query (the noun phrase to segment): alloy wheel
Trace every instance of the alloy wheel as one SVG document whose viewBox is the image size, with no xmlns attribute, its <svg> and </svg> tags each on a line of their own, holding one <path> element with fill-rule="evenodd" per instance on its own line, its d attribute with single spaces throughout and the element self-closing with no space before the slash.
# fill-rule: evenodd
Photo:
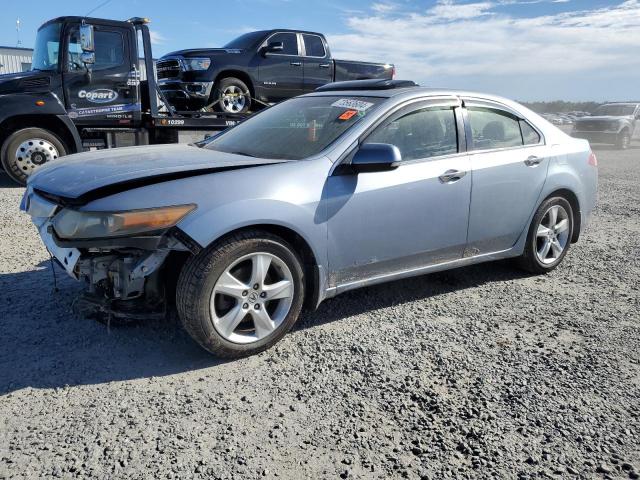
<svg viewBox="0 0 640 480">
<path fill-rule="evenodd" d="M 238 113 L 242 111 L 245 106 L 246 102 L 245 95 L 239 87 L 234 85 L 229 85 L 223 90 L 222 95 L 222 106 L 225 111 L 229 113 Z"/>
<path fill-rule="evenodd" d="M 246 344 L 258 341 L 270 335 L 282 324 L 290 310 L 294 297 L 294 283 L 291 271 L 282 259 L 270 253 L 259 252 L 246 255 L 233 262 L 220 276 L 214 286 L 210 301 L 210 310 L 214 327 L 220 335 L 230 342 Z"/>
<path fill-rule="evenodd" d="M 557 261 L 562 255 L 566 247 L 569 240 L 570 220 L 567 211 L 561 205 L 552 205 L 545 213 L 541 220 L 536 232 L 536 255 L 538 260 L 543 264 L 548 265 Z"/>
</svg>

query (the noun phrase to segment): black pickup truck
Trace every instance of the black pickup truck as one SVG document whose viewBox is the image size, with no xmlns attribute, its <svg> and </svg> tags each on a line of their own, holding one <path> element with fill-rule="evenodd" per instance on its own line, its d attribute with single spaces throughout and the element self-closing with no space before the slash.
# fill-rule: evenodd
<svg viewBox="0 0 640 480">
<path fill-rule="evenodd" d="M 253 107 L 276 102 L 311 91 L 327 83 L 337 81 L 371 79 L 393 79 L 395 72 L 394 65 L 332 59 L 329 47 L 324 36 L 319 33 L 279 29 L 246 33 L 221 48 L 183 50 L 170 53 L 158 60 L 156 66 L 159 87 L 172 105 L 178 110 L 196 111 L 212 109 L 233 114 L 244 113 Z"/>
</svg>

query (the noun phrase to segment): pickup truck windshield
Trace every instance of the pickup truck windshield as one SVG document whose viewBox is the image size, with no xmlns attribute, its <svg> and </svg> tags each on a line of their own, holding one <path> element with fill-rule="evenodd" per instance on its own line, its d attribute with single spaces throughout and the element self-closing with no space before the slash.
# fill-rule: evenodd
<svg viewBox="0 0 640 480">
<path fill-rule="evenodd" d="M 602 105 L 597 108 L 594 113 L 595 116 L 632 116 L 635 110 L 635 105 Z"/>
<path fill-rule="evenodd" d="M 295 98 L 272 107 L 214 138 L 203 148 L 261 158 L 299 160 L 318 154 L 345 132 L 370 113 L 385 99 L 377 97 L 313 96 Z"/>
<path fill-rule="evenodd" d="M 265 36 L 265 32 L 259 31 L 257 32 L 252 32 L 244 34 L 240 36 L 226 44 L 223 48 L 232 49 L 249 49 L 257 45 Z"/>
<path fill-rule="evenodd" d="M 32 70 L 39 70 L 52 71 L 57 70 L 58 65 L 60 38 L 60 23 L 55 23 L 47 25 L 40 29 L 37 33 L 32 59 Z"/>
</svg>

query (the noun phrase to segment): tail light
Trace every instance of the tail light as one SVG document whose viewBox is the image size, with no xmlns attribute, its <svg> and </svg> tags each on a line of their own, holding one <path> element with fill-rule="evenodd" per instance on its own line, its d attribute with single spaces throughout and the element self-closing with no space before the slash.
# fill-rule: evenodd
<svg viewBox="0 0 640 480">
<path fill-rule="evenodd" d="M 396 70 L 394 65 L 392 68 L 392 79 L 395 79 L 396 75 Z"/>
<path fill-rule="evenodd" d="M 588 164 L 592 166 L 597 167 L 598 163 L 597 162 L 597 158 L 593 151 L 590 151 L 589 157 L 588 160 Z"/>
</svg>

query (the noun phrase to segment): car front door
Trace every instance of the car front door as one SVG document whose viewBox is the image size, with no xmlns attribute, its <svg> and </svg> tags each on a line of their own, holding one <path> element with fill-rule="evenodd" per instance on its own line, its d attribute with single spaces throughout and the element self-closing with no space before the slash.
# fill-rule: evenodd
<svg viewBox="0 0 640 480">
<path fill-rule="evenodd" d="M 468 148 L 470 154 L 473 184 L 469 222 L 468 245 L 468 255 L 486 254 L 506 250 L 512 247 L 528 226 L 530 217 L 539 203 L 539 197 L 546 179 L 549 162 L 549 147 L 545 146 L 543 136 L 527 122 L 503 106 L 489 102 L 465 99 Z"/>
<path fill-rule="evenodd" d="M 310 92 L 321 86 L 333 81 L 334 75 L 334 65 L 324 41 L 319 35 L 309 34 L 301 34 L 304 51 L 304 92 Z"/>
<path fill-rule="evenodd" d="M 141 108 L 139 96 L 139 74 L 137 68 L 137 59 L 132 54 L 135 50 L 133 31 L 98 25 L 94 26 L 95 63 L 84 65 L 80 58 L 81 53 L 79 25 L 71 25 L 66 36 L 66 57 L 63 78 L 66 105 L 70 117 L 74 118 L 74 122 L 80 125 L 104 125 L 110 123 L 123 126 L 131 125 L 140 119 Z"/>
<path fill-rule="evenodd" d="M 303 93 L 303 59 L 298 41 L 298 34 L 291 32 L 279 32 L 271 35 L 260 47 L 263 54 L 259 67 L 259 76 L 260 86 L 269 102 L 276 102 L 299 95 Z M 269 45 L 282 43 L 282 49 L 277 51 L 270 51 Z"/>
<path fill-rule="evenodd" d="M 361 141 L 365 143 L 384 143 L 397 145 L 403 157 L 400 167 L 390 171 L 350 174 L 340 174 L 340 167 L 328 180 L 329 201 L 327 205 L 329 246 L 328 246 L 330 277 L 334 286 L 347 285 L 352 282 L 461 258 L 466 241 L 471 183 L 469 159 L 464 151 L 464 137 L 458 99 L 447 99 L 415 103 L 393 114 Z"/>
</svg>

